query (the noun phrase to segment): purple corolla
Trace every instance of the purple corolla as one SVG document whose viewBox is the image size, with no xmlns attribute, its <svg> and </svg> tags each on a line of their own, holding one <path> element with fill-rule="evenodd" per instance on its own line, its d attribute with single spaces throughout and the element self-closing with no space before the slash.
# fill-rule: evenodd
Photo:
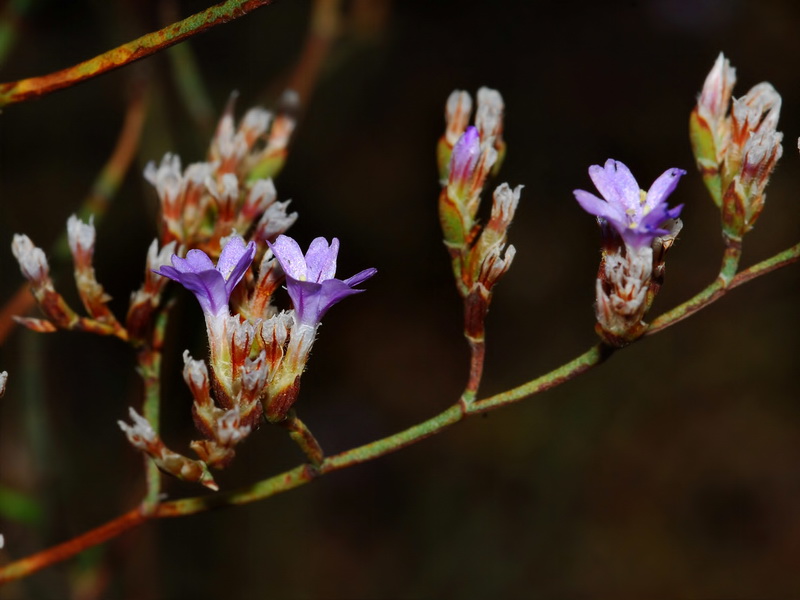
<svg viewBox="0 0 800 600">
<path fill-rule="evenodd" d="M 319 237 L 312 241 L 305 255 L 295 240 L 285 235 L 279 235 L 275 242 L 268 244 L 285 273 L 288 293 L 293 303 L 297 319 L 300 324 L 315 327 L 329 308 L 347 296 L 364 291 L 352 288 L 373 276 L 378 270 L 371 267 L 345 280 L 334 279 L 339 245 L 338 239 L 334 237 L 330 245 L 325 238 Z"/>
<path fill-rule="evenodd" d="M 194 293 L 207 317 L 227 314 L 229 298 L 233 290 L 242 278 L 254 259 L 256 248 L 255 243 L 251 241 L 246 245 L 241 237 L 235 236 L 230 239 L 222 250 L 216 266 L 205 252 L 197 249 L 190 250 L 185 259 L 173 254 L 171 261 L 173 266 L 163 266 L 155 272 L 178 282 Z"/>
<path fill-rule="evenodd" d="M 669 233 L 667 229 L 661 229 L 660 225 L 665 221 L 679 217 L 683 204 L 673 208 L 667 206 L 667 198 L 674 190 L 681 176 L 685 175 L 686 171 L 676 168 L 669 169 L 657 178 L 646 193 L 640 189 L 630 170 L 621 162 L 609 158 L 604 166 L 594 165 L 589 168 L 590 176 L 603 199 L 583 190 L 574 190 L 575 197 L 583 209 L 591 214 L 604 219 L 618 232 L 627 246 L 637 249 L 650 245 L 655 237 Z"/>
<path fill-rule="evenodd" d="M 479 130 L 475 127 L 470 125 L 458 140 L 452 150 L 450 170 L 450 180 L 461 186 L 465 185 L 471 178 L 476 167 L 481 154 Z"/>
</svg>

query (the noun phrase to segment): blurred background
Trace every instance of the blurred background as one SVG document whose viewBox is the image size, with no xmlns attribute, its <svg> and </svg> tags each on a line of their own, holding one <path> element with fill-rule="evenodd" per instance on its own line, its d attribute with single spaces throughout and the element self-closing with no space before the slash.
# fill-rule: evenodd
<svg viewBox="0 0 800 600">
<path fill-rule="evenodd" d="M 461 334 L 461 308 L 438 229 L 435 145 L 444 128 L 444 102 L 452 89 L 498 88 L 505 98 L 508 153 L 499 180 L 526 186 L 510 237 L 519 254 L 497 290 L 488 321 L 488 355 L 481 397 L 521 384 L 573 358 L 596 342 L 592 302 L 600 239 L 593 219 L 578 208 L 572 189 L 592 189 L 586 168 L 612 157 L 628 164 L 644 188 L 670 166 L 689 170 L 672 199 L 685 204 L 683 232 L 668 259 L 667 278 L 651 316 L 684 301 L 716 277 L 722 248 L 718 214 L 695 171 L 687 134 L 688 114 L 719 51 L 737 68 L 736 97 L 766 79 L 783 95 L 784 156 L 770 184 L 765 212 L 745 242 L 744 267 L 798 242 L 800 170 L 795 141 L 800 133 L 800 5 L 794 2 L 729 0 L 634 0 L 616 3 L 335 0 L 283 0 L 137 64 L 34 102 L 10 106 L 0 115 L 0 249 L 8 249 L 14 232 L 25 232 L 42 248 L 52 248 L 112 152 L 132 99 L 144 91 L 142 132 L 134 161 L 98 226 L 96 269 L 120 316 L 141 280 L 145 250 L 155 234 L 157 197 L 141 175 L 146 162 L 176 150 L 186 163 L 203 159 L 214 122 L 232 90 L 240 91 L 239 114 L 253 104 L 271 105 L 290 84 L 306 99 L 286 167 L 276 182 L 280 200 L 291 198 L 301 217 L 290 233 L 305 246 L 314 236 L 340 237 L 342 276 L 373 265 L 380 271 L 363 293 L 328 314 L 304 379 L 298 410 L 329 454 L 339 452 L 420 422 L 453 404 L 466 380 L 468 352 Z M 253 505 L 151 524 L 1 591 L 7 598 L 420 598 L 672 596 L 677 597 L 791 597 L 800 594 L 800 411 L 797 374 L 800 279 L 794 265 L 744 286 L 692 318 L 615 355 L 607 364 L 557 389 L 459 426 L 406 450 Z M 0 351 L 0 368 L 10 371 L 8 394 L 0 402 L 0 529 L 6 540 L 3 563 L 77 535 L 134 507 L 143 493 L 141 462 L 115 424 L 142 394 L 132 351 L 116 340 L 65 331 L 45 336 L 14 329 Z M 5 6 L 7 42 L 0 79 L 8 81 L 61 69 L 205 8 L 209 2 L 11 0 Z M 163 430 L 166 443 L 183 453 L 195 435 L 189 413 L 191 398 L 180 376 L 184 348 L 201 357 L 206 344 L 201 314 L 190 294 L 181 292 L 165 348 Z M 297 465 L 302 457 L 280 429 L 265 426 L 240 447 L 233 467 L 217 479 L 230 490 Z M 9 250 L 0 251 L 0 302 L 11 301 L 23 281 Z M 78 306 L 69 263 L 52 261 L 59 290 Z M 169 478 L 164 488 L 171 499 L 204 492 Z"/>
</svg>

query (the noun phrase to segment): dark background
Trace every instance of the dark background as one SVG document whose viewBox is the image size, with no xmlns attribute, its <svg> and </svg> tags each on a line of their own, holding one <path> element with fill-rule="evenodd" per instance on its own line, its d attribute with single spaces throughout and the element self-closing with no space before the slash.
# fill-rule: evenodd
<svg viewBox="0 0 800 600">
<path fill-rule="evenodd" d="M 800 237 L 798 185 L 800 5 L 792 1 L 648 0 L 615 3 L 359 1 L 344 4 L 349 16 L 316 81 L 276 189 L 301 215 L 292 233 L 304 246 L 316 235 L 341 238 L 340 275 L 377 266 L 367 292 L 334 308 L 326 318 L 304 381 L 298 411 L 330 454 L 385 436 L 434 415 L 453 403 L 465 381 L 468 355 L 460 330 L 461 310 L 437 227 L 435 145 L 444 128 L 443 105 L 452 89 L 498 88 L 505 98 L 508 153 L 500 178 L 525 187 L 511 236 L 518 258 L 498 288 L 488 322 L 488 353 L 482 397 L 520 384 L 575 357 L 595 342 L 592 304 L 600 241 L 593 218 L 579 210 L 571 190 L 591 187 L 586 168 L 612 157 L 629 165 L 643 188 L 670 166 L 689 170 L 672 199 L 685 204 L 683 233 L 668 259 L 667 278 L 653 314 L 682 302 L 715 278 L 721 254 L 719 217 L 694 168 L 687 135 L 688 114 L 719 51 L 724 51 L 738 71 L 737 96 L 764 79 L 781 92 L 785 154 L 768 189 L 767 209 L 745 242 L 744 267 L 794 244 Z M 253 505 L 146 525 L 96 550 L 1 591 L 9 597 L 208 598 L 654 597 L 792 597 L 800 594 L 800 417 L 797 376 L 800 287 L 794 265 L 738 289 L 697 316 L 614 356 L 608 364 L 556 389 L 462 425 L 398 453 Z M 23 523 L 3 519 L 4 563 L 73 536 L 136 506 L 143 489 L 140 460 L 115 425 L 141 393 L 130 350 L 115 340 L 63 331 L 46 337 L 15 330 L 0 352 L 0 366 L 10 372 L 8 393 L 0 404 L 0 484 L 37 500 L 43 513 Z M 139 155 L 98 231 L 96 269 L 120 316 L 141 279 L 144 253 L 155 233 L 156 197 L 140 175 L 145 163 L 173 149 L 187 162 L 203 159 L 208 138 L 195 125 L 177 91 L 166 54 L 37 101 L 8 107 L 0 116 L 0 248 L 8 248 L 13 232 L 24 232 L 48 249 L 82 201 L 115 143 L 133 78 L 150 78 L 153 94 Z M 240 108 L 273 101 L 291 76 L 304 44 L 312 3 L 284 0 L 190 41 L 209 95 L 218 112 L 232 89 L 241 91 Z M 34 1 L 0 75 L 6 82 L 66 67 L 161 26 L 158 2 Z M 184 347 L 201 357 L 205 344 L 201 313 L 185 293 L 167 337 L 163 437 L 179 452 L 193 439 L 189 394 L 180 377 Z M 265 426 L 242 447 L 233 468 L 217 479 L 226 490 L 297 465 L 301 457 L 281 430 Z M 9 299 L 23 281 L 9 251 L 2 251 L 0 300 Z M 60 291 L 75 300 L 69 265 L 54 266 Z M 197 494 L 193 487 L 168 479 L 164 488 L 171 498 Z M 205 9 L 207 2 L 180 2 L 179 16 Z"/>
</svg>

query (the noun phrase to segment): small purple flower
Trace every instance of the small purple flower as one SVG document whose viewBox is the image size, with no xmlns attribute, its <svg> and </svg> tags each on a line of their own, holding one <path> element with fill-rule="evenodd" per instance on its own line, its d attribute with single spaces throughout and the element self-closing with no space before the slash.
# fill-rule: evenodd
<svg viewBox="0 0 800 600">
<path fill-rule="evenodd" d="M 452 150 L 450 170 L 450 181 L 455 183 L 460 186 L 464 185 L 470 180 L 478 162 L 481 152 L 479 131 L 475 126 L 469 126 L 458 140 Z"/>
<path fill-rule="evenodd" d="M 664 221 L 678 217 L 684 205 L 671 208 L 667 207 L 666 199 L 674 190 L 681 176 L 687 174 L 684 170 L 676 168 L 669 169 L 657 178 L 646 193 L 640 189 L 630 170 L 621 162 L 609 158 L 604 166 L 594 165 L 589 168 L 590 177 L 604 199 L 583 190 L 575 190 L 574 194 L 581 207 L 589 213 L 606 220 L 620 235 L 627 246 L 638 248 L 650 245 L 655 237 L 669 233 L 666 229 L 658 228 Z"/>
<path fill-rule="evenodd" d="M 274 243 L 268 244 L 286 275 L 287 289 L 294 306 L 298 322 L 312 327 L 317 325 L 325 313 L 336 303 L 348 296 L 364 291 L 352 288 L 373 276 L 378 270 L 374 268 L 367 269 L 345 280 L 335 279 L 336 263 L 339 247 L 339 240 L 334 237 L 330 245 L 324 237 L 313 239 L 305 256 L 295 240 L 285 235 L 280 235 Z"/>
<path fill-rule="evenodd" d="M 174 255 L 170 258 L 173 266 L 162 266 L 156 273 L 178 282 L 195 294 L 206 316 L 217 316 L 227 313 L 230 295 L 254 259 L 256 247 L 252 241 L 246 245 L 241 237 L 235 236 L 230 239 L 222 250 L 216 267 L 206 253 L 197 249 L 190 250 L 185 259 Z"/>
</svg>

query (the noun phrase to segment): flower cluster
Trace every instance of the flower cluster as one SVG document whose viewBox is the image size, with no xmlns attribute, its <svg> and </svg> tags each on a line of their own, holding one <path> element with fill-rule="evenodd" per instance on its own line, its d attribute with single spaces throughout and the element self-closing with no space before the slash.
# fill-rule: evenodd
<svg viewBox="0 0 800 600">
<path fill-rule="evenodd" d="M 497 171 L 505 154 L 506 147 L 502 137 L 504 104 L 501 95 L 495 90 L 481 88 L 477 95 L 477 107 L 474 126 L 468 125 L 472 109 L 472 99 L 467 92 L 456 90 L 448 98 L 445 109 L 446 129 L 439 143 L 437 151 L 442 189 L 439 200 L 439 215 L 445 243 L 451 256 L 454 274 L 459 291 L 465 302 L 465 333 L 469 339 L 483 339 L 483 322 L 491 300 L 491 289 L 509 269 L 515 254 L 514 246 L 506 247 L 508 230 L 519 202 L 522 186 L 513 189 L 505 182 L 494 190 L 490 220 L 483 226 L 476 220 L 482 193 L 489 175 Z"/>
<path fill-rule="evenodd" d="M 287 212 L 288 202 L 279 202 L 272 177 L 282 168 L 294 123 L 295 95 L 287 94 L 276 116 L 260 107 L 249 110 L 237 127 L 233 118 L 233 98 L 219 123 L 210 145 L 207 161 L 181 168 L 181 158 L 167 153 L 159 165 L 148 163 L 143 176 L 154 186 L 161 203 L 161 236 L 148 247 L 143 285 L 133 293 L 124 324 L 117 320 L 108 307 L 109 297 L 97 280 L 93 264 L 96 234 L 92 218 L 87 223 L 72 215 L 66 225 L 78 291 L 88 316 L 80 316 L 55 289 L 44 252 L 25 235 L 15 235 L 12 249 L 46 319 L 20 318 L 20 323 L 44 333 L 61 328 L 113 335 L 136 346 L 143 374 L 156 366 L 167 306 L 163 299 L 166 284 L 173 279 L 194 293 L 204 312 L 210 350 L 209 365 L 184 353 L 184 378 L 193 395 L 193 419 L 204 438 L 191 444 L 200 460 L 188 458 L 168 449 L 158 434 L 158 425 L 131 409 L 131 424 L 119 422 L 132 445 L 149 455 L 163 472 L 216 489 L 207 467 L 224 468 L 234 456 L 234 450 L 264 419 L 284 425 L 313 461 L 321 460 L 321 450 L 292 410 L 321 318 L 338 300 L 361 291 L 355 287 L 376 273 L 370 268 L 344 281 L 335 278 L 339 240 L 315 239 L 305 255 L 294 240 L 282 235 L 298 216 Z M 274 305 L 273 294 L 285 280 L 293 307 L 282 312 Z"/>
<path fill-rule="evenodd" d="M 715 203 L 722 210 L 723 232 L 728 242 L 739 242 L 744 234 L 751 230 L 763 209 L 765 200 L 765 189 L 770 176 L 782 154 L 782 133 L 776 130 L 781 106 L 781 97 L 770 83 L 762 82 L 752 88 L 741 98 L 732 98 L 732 90 L 736 80 L 735 70 L 721 53 L 706 79 L 696 106 L 690 117 L 690 137 L 698 168 Z"/>
<path fill-rule="evenodd" d="M 640 337 L 647 330 L 643 318 L 649 309 L 663 280 L 665 255 L 683 225 L 678 218 L 683 205 L 671 208 L 667 204 L 667 198 L 674 190 L 680 178 L 686 172 L 680 169 L 669 169 L 656 179 L 647 192 L 641 189 L 629 169 L 621 162 L 609 159 L 604 166 L 594 165 L 589 168 L 589 174 L 602 198 L 583 190 L 575 190 L 574 195 L 583 209 L 597 218 L 603 232 L 603 253 L 596 284 L 596 297 L 597 331 L 606 342 L 614 346 L 622 346 Z"/>
<path fill-rule="evenodd" d="M 203 362 L 192 359 L 187 351 L 184 355 L 184 377 L 194 396 L 193 412 L 196 425 L 206 438 L 191 445 L 204 463 L 219 468 L 226 466 L 234 456 L 233 447 L 242 440 L 257 426 L 263 414 L 271 423 L 285 420 L 297 397 L 301 376 L 307 362 L 321 318 L 333 304 L 348 296 L 362 291 L 353 287 L 374 275 L 376 269 L 367 269 L 345 280 L 335 279 L 339 242 L 335 238 L 330 245 L 322 238 L 315 238 L 305 256 L 294 239 L 281 235 L 269 247 L 283 272 L 293 309 L 283 312 L 268 311 L 252 321 L 243 315 L 254 312 L 247 299 L 260 303 L 263 295 L 256 292 L 259 282 L 270 281 L 275 278 L 252 277 L 250 283 L 253 289 L 242 294 L 242 308 L 231 315 L 229 303 L 233 290 L 242 280 L 254 260 L 255 244 L 235 235 L 225 242 L 217 265 L 201 250 L 191 250 L 185 259 L 173 255 L 172 266 L 162 266 L 157 273 L 180 283 L 195 295 L 204 312 L 211 351 L 210 363 L 212 376 Z M 272 258 L 262 262 L 273 273 Z"/>
<path fill-rule="evenodd" d="M 192 164 L 182 170 L 179 156 L 167 153 L 158 165 L 152 161 L 145 169 L 145 177 L 155 188 L 161 203 L 163 231 L 161 241 L 165 244 L 174 240 L 188 248 L 201 249 L 214 258 L 221 251 L 221 239 L 233 230 L 263 243 L 286 231 L 297 218 L 297 213 L 287 213 L 288 202 L 276 202 L 277 194 L 272 179 L 281 169 L 285 160 L 288 143 L 295 126 L 296 94 L 289 92 L 284 97 L 277 116 L 262 108 L 251 108 L 236 128 L 233 116 L 235 96 L 231 99 L 212 140 L 207 161 Z"/>
</svg>

